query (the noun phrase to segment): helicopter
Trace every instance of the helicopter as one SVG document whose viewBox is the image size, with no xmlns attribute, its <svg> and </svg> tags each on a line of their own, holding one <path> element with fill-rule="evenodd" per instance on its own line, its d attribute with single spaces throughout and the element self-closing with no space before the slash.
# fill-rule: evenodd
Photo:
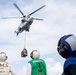
<svg viewBox="0 0 76 75">
<path fill-rule="evenodd" d="M 20 9 L 16 3 L 12 4 L 17 8 L 22 15 L 22 17 L 3 17 L 3 19 L 7 19 L 16 18 L 22 18 L 20 25 L 19 25 L 17 30 L 13 31 L 17 34 L 18 37 L 18 34 L 23 32 L 24 31 L 28 32 L 27 31 L 29 32 L 30 26 L 31 24 L 32 26 L 33 20 L 38 20 L 43 21 L 43 19 L 35 18 L 31 17 L 32 14 L 33 16 L 33 14 L 41 9 L 47 5 L 44 5 L 39 8 L 31 13 L 27 15 L 24 15 L 24 14 Z"/>
</svg>

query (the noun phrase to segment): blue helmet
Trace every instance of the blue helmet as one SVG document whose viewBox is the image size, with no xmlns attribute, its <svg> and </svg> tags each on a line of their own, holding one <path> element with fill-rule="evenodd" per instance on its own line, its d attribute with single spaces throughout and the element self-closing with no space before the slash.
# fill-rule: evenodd
<svg viewBox="0 0 76 75">
<path fill-rule="evenodd" d="M 76 56 L 76 36 L 72 35 L 74 34 L 70 34 L 68 35 L 64 35 L 63 38 L 62 36 L 58 42 L 58 49 L 57 47 L 58 52 L 63 58 L 67 58 L 72 56 Z"/>
</svg>

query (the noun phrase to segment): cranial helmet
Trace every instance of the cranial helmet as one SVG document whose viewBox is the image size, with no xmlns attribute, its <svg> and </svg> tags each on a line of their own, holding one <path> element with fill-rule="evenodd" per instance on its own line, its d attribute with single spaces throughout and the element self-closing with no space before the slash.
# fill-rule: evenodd
<svg viewBox="0 0 76 75">
<path fill-rule="evenodd" d="M 68 35 L 65 35 L 59 39 L 61 40 L 58 41 L 58 49 L 57 47 L 58 52 L 63 58 L 67 58 L 72 56 L 76 56 L 76 36 L 75 36 L 72 34 Z"/>
<path fill-rule="evenodd" d="M 7 58 L 6 53 L 2 52 L 0 52 L 0 61 L 6 61 L 8 57 Z"/>
<path fill-rule="evenodd" d="M 32 59 L 37 58 L 41 57 L 40 56 L 40 54 L 37 50 L 33 50 L 30 55 L 30 56 Z"/>
</svg>

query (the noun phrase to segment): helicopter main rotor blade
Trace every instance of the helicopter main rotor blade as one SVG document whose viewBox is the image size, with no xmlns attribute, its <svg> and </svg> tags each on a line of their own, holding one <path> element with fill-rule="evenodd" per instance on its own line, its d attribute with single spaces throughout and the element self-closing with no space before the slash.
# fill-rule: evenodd
<svg viewBox="0 0 76 75">
<path fill-rule="evenodd" d="M 43 19 L 35 18 L 32 19 L 37 20 L 43 21 Z"/>
<path fill-rule="evenodd" d="M 17 5 L 15 2 L 14 5 L 20 12 L 23 16 L 24 18 L 25 16 L 18 6 Z"/>
<path fill-rule="evenodd" d="M 28 15 L 31 15 L 38 11 L 47 5 L 43 5 L 43 6 L 39 8 L 33 12 Z"/>
<path fill-rule="evenodd" d="M 17 18 L 15 19 L 20 18 L 24 18 L 22 17 L 2 17 L 2 19 L 14 19 Z"/>
</svg>

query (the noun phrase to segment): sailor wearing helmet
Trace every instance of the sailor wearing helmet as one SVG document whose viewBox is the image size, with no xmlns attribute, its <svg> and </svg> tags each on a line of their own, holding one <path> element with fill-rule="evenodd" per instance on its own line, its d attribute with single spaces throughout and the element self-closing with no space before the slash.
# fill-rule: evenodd
<svg viewBox="0 0 76 75">
<path fill-rule="evenodd" d="M 62 75 L 76 75 L 76 36 L 72 35 L 74 34 L 68 34 L 70 35 L 65 35 L 62 37 L 60 39 L 58 43 L 58 45 L 57 50 L 60 55 L 64 58 L 66 59 L 64 63 L 64 65 L 63 70 L 64 70 Z"/>
<path fill-rule="evenodd" d="M 26 75 L 47 75 L 46 72 L 46 65 L 44 61 L 44 60 L 38 58 L 40 58 L 40 54 L 37 50 L 33 50 L 30 55 L 30 57 L 33 59 L 28 62 L 27 73 Z"/>
<path fill-rule="evenodd" d="M 12 69 L 9 63 L 7 62 L 6 61 L 8 57 L 7 58 L 6 53 L 2 52 L 0 52 L 0 75 L 10 75 L 11 72 L 11 75 L 15 75 L 15 73 Z"/>
</svg>

